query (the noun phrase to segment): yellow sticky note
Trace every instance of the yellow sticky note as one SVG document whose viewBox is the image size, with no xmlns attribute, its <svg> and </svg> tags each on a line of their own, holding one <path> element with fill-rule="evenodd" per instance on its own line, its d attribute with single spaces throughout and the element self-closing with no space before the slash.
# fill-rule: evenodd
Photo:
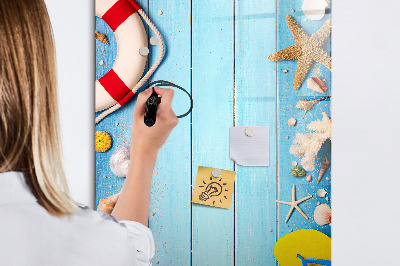
<svg viewBox="0 0 400 266">
<path fill-rule="evenodd" d="M 198 169 L 196 179 L 195 186 L 192 197 L 192 202 L 205 205 L 222 208 L 229 209 L 231 205 L 231 203 L 234 187 L 236 172 L 208 167 L 199 166 Z M 213 176 L 212 171 L 216 169 L 218 177 Z"/>
</svg>

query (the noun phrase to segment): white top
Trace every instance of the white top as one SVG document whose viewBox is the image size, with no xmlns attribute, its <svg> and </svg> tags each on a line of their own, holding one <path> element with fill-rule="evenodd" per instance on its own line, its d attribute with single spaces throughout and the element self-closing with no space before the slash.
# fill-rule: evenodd
<svg viewBox="0 0 400 266">
<path fill-rule="evenodd" d="M 154 255 L 154 241 L 150 229 L 139 223 L 131 221 L 119 221 L 114 217 L 101 211 L 96 212 L 85 206 L 79 206 L 77 213 L 70 217 L 58 218 L 49 214 L 38 202 L 27 186 L 22 173 L 14 172 L 0 173 L 0 265 L 112 265 L 151 265 L 151 261 Z"/>
</svg>

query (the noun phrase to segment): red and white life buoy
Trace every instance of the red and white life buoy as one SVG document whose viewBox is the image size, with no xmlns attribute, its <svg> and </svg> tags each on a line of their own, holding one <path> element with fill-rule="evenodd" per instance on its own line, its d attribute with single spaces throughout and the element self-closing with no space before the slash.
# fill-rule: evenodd
<svg viewBox="0 0 400 266">
<path fill-rule="evenodd" d="M 141 8 L 134 0 L 96 0 L 96 15 L 104 20 L 110 27 L 114 31 L 118 47 L 117 56 L 113 68 L 95 83 L 95 106 L 97 112 L 106 109 L 96 119 L 96 124 L 109 114 L 124 105 L 148 79 L 160 63 L 164 54 L 164 46 L 161 35 Z M 142 21 L 139 14 L 153 31 L 159 41 L 160 49 L 159 55 L 154 64 L 145 75 L 141 79 L 147 60 L 147 55 L 140 55 L 139 50 L 143 47 L 148 47 L 146 32 Z"/>
</svg>

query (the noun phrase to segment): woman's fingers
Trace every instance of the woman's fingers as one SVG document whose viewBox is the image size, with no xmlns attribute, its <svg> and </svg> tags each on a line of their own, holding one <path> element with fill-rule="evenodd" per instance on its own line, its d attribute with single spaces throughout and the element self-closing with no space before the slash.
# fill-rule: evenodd
<svg viewBox="0 0 400 266">
<path fill-rule="evenodd" d="M 141 117 L 143 117 L 145 112 L 146 102 L 152 93 L 152 88 L 149 88 L 144 91 L 140 93 L 139 93 L 134 111 L 134 116 Z"/>
<path fill-rule="evenodd" d="M 160 105 L 167 105 L 171 106 L 174 96 L 174 90 L 172 89 L 165 89 L 157 87 L 154 87 L 155 92 L 161 96 L 161 101 Z"/>
</svg>

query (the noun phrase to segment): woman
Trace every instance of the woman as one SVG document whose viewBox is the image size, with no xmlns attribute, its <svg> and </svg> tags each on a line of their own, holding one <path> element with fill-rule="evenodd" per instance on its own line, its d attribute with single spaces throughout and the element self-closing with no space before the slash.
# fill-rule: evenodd
<svg viewBox="0 0 400 266">
<path fill-rule="evenodd" d="M 133 154 L 127 178 L 111 216 L 103 212 L 95 212 L 83 206 L 77 206 L 70 196 L 63 170 L 59 132 L 55 55 L 51 25 L 44 0 L 0 0 L 0 7 L 0 256 L 0 265 L 149 265 L 154 254 L 154 243 L 151 232 L 147 227 L 150 195 L 151 179 L 158 151 L 178 121 L 171 108 L 173 97 L 173 90 L 155 88 L 161 99 L 157 114 L 157 123 L 149 129 L 143 122 L 146 99 L 152 94 L 150 89 L 139 94 L 134 113 L 131 150 Z"/>
</svg>

